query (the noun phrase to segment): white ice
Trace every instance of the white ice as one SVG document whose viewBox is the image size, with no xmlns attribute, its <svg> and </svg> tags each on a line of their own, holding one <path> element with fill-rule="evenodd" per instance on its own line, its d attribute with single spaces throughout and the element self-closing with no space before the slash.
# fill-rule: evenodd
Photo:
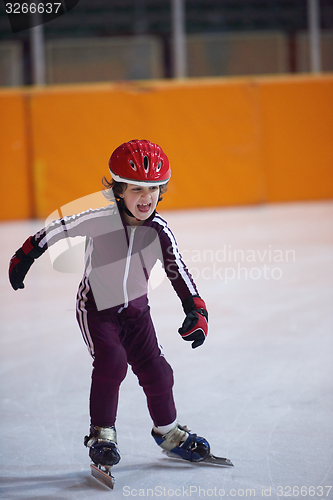
<svg viewBox="0 0 333 500">
<path fill-rule="evenodd" d="M 122 461 L 114 467 L 115 489 L 111 491 L 90 476 L 88 452 L 82 443 L 89 426 L 88 402 L 92 361 L 81 337 L 75 318 L 75 297 L 80 275 L 55 272 L 46 254 L 37 261 L 27 276 L 25 289 L 14 292 L 8 283 L 7 270 L 10 257 L 25 239 L 43 226 L 43 221 L 4 223 L 0 225 L 1 251 L 0 264 L 1 354 L 1 498 L 39 500 L 50 499 L 159 498 L 282 498 L 333 498 L 333 202 L 317 202 L 174 212 L 160 212 L 167 218 L 209 310 L 209 337 L 203 346 L 195 350 L 176 333 L 184 317 L 180 303 L 167 279 L 150 293 L 150 299 L 155 326 L 166 357 L 174 369 L 176 401 L 179 421 L 210 440 L 213 453 L 231 458 L 235 466 L 231 469 L 177 462 L 165 457 L 150 436 L 151 424 L 143 392 L 130 370 L 121 388 L 117 428 Z"/>
</svg>

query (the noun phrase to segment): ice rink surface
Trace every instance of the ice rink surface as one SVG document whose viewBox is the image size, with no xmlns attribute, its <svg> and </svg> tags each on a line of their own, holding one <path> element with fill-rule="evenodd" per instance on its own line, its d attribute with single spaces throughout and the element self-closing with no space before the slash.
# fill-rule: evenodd
<svg viewBox="0 0 333 500">
<path fill-rule="evenodd" d="M 333 202 L 322 202 L 174 212 L 161 212 L 167 219 L 209 310 L 209 337 L 203 346 L 195 350 L 178 335 L 177 330 L 184 318 L 181 306 L 167 278 L 150 293 L 152 315 L 165 356 L 173 367 L 175 376 L 175 393 L 179 422 L 210 440 L 213 453 L 231 458 L 235 468 L 226 469 L 175 461 L 165 458 L 150 436 L 151 423 L 143 393 L 130 369 L 121 388 L 117 428 L 122 461 L 114 468 L 115 488 L 112 492 L 90 476 L 88 453 L 82 439 L 89 429 L 88 401 L 92 361 L 81 337 L 75 318 L 75 297 L 80 275 L 55 272 L 46 253 L 35 263 L 27 276 L 25 290 L 14 292 L 8 283 L 7 272 L 9 258 L 27 237 L 43 227 L 43 221 L 4 223 L 0 225 L 1 245 L 1 445 L 1 498 L 39 500 L 49 499 L 164 498 L 333 498 Z"/>
</svg>

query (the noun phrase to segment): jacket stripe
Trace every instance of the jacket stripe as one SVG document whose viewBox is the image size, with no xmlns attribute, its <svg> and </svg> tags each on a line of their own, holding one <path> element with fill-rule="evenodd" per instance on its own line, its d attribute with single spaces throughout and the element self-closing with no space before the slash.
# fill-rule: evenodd
<svg viewBox="0 0 333 500">
<path fill-rule="evenodd" d="M 162 226 L 163 230 L 167 235 L 171 244 L 173 252 L 177 266 L 178 271 L 183 280 L 187 286 L 190 295 L 194 295 L 199 294 L 191 278 L 186 266 L 182 260 L 182 258 L 177 246 L 175 238 L 172 232 L 167 225 L 166 221 L 161 217 L 157 213 L 152 221 L 157 223 Z"/>
<path fill-rule="evenodd" d="M 90 289 L 89 282 L 86 276 L 81 282 L 79 287 L 78 294 L 78 298 L 76 307 L 78 320 L 84 341 L 85 342 L 92 357 L 94 356 L 94 346 L 92 338 L 90 333 L 88 321 L 88 313 L 85 307 L 86 298 L 88 293 Z"/>
<path fill-rule="evenodd" d="M 68 217 L 66 216 L 56 221 L 52 222 L 45 228 L 44 236 L 38 243 L 39 247 L 43 248 L 47 244 L 52 245 L 52 238 L 54 238 L 61 233 L 70 231 L 76 228 L 83 223 L 91 220 L 95 218 L 106 217 L 113 215 L 114 211 L 114 207 L 106 207 L 101 209 L 90 210 Z M 68 234 L 65 236 L 77 236 L 81 235 L 79 231 L 78 234 Z"/>
</svg>

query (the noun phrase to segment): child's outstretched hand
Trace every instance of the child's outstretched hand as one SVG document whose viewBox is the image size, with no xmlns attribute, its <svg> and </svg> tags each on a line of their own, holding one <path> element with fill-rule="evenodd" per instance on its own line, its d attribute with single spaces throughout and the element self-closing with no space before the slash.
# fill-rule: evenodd
<svg viewBox="0 0 333 500">
<path fill-rule="evenodd" d="M 25 242 L 20 249 L 17 250 L 13 256 L 10 261 L 9 272 L 9 279 L 12 286 L 14 290 L 20 289 L 24 289 L 24 279 L 31 266 L 36 258 L 40 256 L 43 251 L 35 247 L 32 242 L 32 237 L 29 237 Z"/>
<path fill-rule="evenodd" d="M 192 296 L 184 300 L 183 306 L 186 316 L 181 328 L 178 331 L 184 340 L 188 341 L 192 341 L 192 348 L 195 348 L 203 344 L 208 334 L 208 314 L 205 303 L 199 296 Z"/>
</svg>

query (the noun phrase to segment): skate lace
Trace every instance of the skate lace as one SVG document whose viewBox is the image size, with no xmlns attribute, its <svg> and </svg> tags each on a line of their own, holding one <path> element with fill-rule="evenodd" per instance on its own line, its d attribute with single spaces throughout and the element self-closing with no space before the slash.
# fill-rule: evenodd
<svg viewBox="0 0 333 500">
<path fill-rule="evenodd" d="M 169 434 L 165 436 L 165 440 L 168 444 L 170 446 L 174 447 L 179 446 L 179 447 L 183 446 L 187 439 L 190 431 L 187 426 L 183 426 L 177 425 Z"/>
<path fill-rule="evenodd" d="M 94 427 L 91 431 L 90 435 L 85 437 L 85 446 L 91 448 L 94 444 L 98 443 L 113 444 L 117 445 L 117 436 L 116 431 L 114 427 Z"/>
</svg>

